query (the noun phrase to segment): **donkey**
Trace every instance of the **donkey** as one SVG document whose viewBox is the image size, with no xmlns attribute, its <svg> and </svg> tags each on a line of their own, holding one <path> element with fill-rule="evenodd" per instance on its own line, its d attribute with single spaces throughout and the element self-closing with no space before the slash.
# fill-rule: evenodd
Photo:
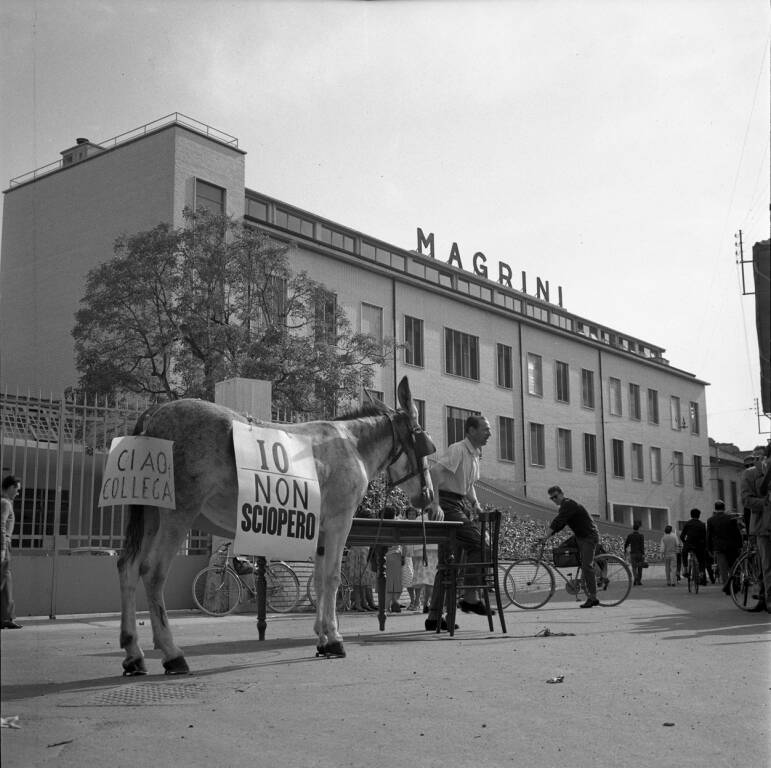
<svg viewBox="0 0 771 768">
<path fill-rule="evenodd" d="M 238 486 L 232 431 L 232 421 L 249 422 L 247 418 L 227 408 L 201 400 L 183 399 L 152 407 L 139 417 L 134 433 L 173 441 L 176 509 L 132 506 L 126 531 L 125 548 L 118 562 L 121 597 L 120 645 L 125 651 L 124 676 L 148 674 L 136 627 L 136 590 L 140 575 L 144 583 L 151 620 L 154 646 L 162 651 L 162 662 L 167 675 L 185 674 L 190 671 L 181 649 L 174 642 L 164 604 L 164 587 L 169 568 L 189 529 L 194 527 L 232 539 L 235 534 Z M 406 376 L 398 385 L 399 410 L 394 410 L 374 399 L 356 412 L 335 420 L 281 426 L 282 431 L 310 437 L 320 488 L 320 517 L 314 581 L 318 597 L 314 627 L 318 654 L 345 657 L 343 638 L 337 629 L 336 600 L 344 545 L 356 510 L 372 478 L 387 470 L 390 486 L 403 485 L 412 505 L 422 510 L 432 502 L 433 492 L 426 457 L 436 451 L 430 437 L 421 428 Z"/>
</svg>

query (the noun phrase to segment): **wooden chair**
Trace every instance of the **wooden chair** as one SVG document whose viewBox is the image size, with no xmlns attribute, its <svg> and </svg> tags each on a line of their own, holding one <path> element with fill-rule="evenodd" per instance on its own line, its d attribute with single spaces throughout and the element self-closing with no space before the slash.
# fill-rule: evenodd
<svg viewBox="0 0 771 768">
<path fill-rule="evenodd" d="M 457 571 L 464 572 L 465 564 L 463 557 L 456 561 L 452 560 L 441 566 L 443 575 L 442 581 L 443 595 L 452 595 L 452 599 L 447 601 L 447 622 L 450 627 L 454 627 L 457 605 L 454 596 L 457 581 L 457 592 L 460 593 L 463 587 L 474 587 L 481 590 L 483 602 L 487 611 L 487 615 L 490 631 L 494 631 L 493 617 L 490 613 L 490 590 L 494 595 L 502 633 L 507 632 L 500 589 L 498 562 L 498 554 L 502 513 L 497 509 L 479 513 L 478 518 L 482 542 L 480 563 L 478 564 L 482 574 L 481 583 L 470 583 L 465 576 L 461 579 L 457 579 Z"/>
</svg>

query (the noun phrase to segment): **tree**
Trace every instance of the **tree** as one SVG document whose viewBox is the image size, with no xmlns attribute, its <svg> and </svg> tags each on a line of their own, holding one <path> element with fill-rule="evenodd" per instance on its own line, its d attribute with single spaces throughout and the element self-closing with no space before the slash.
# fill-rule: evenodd
<svg viewBox="0 0 771 768">
<path fill-rule="evenodd" d="M 357 332 L 325 286 L 311 279 L 305 272 L 293 273 L 288 260 L 288 247 L 257 228 L 202 210 L 195 212 L 185 210 L 185 226 L 176 230 L 163 222 L 152 230 L 116 239 L 113 258 L 89 272 L 73 332 L 80 387 L 92 393 L 111 394 L 129 391 L 165 400 L 191 396 L 213 400 L 215 382 L 235 376 L 271 380 L 274 405 L 296 411 L 316 411 L 332 415 L 342 403 L 357 401 L 362 387 L 370 387 L 375 367 L 384 364 L 393 350 L 393 342 Z"/>
</svg>

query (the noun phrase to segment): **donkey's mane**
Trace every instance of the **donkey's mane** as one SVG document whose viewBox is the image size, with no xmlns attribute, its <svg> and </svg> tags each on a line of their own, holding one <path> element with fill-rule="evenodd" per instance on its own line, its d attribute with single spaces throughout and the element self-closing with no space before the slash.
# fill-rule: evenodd
<svg viewBox="0 0 771 768">
<path fill-rule="evenodd" d="M 365 403 L 364 405 L 352 411 L 336 417 L 332 420 L 337 421 L 344 421 L 371 416 L 383 416 L 386 412 L 385 407 L 378 407 L 377 405 L 370 403 Z"/>
</svg>

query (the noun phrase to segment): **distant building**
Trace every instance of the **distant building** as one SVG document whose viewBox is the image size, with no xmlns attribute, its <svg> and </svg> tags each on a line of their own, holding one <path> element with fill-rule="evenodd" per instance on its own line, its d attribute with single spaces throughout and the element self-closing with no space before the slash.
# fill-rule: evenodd
<svg viewBox="0 0 771 768">
<path fill-rule="evenodd" d="M 181 226 L 183 207 L 201 205 L 239 217 L 290 245 L 290 262 L 327 286 L 358 329 L 398 339 L 405 346 L 378 375 L 375 386 L 387 402 L 395 403 L 395 383 L 407 373 L 425 426 L 441 447 L 461 437 L 467 415 L 480 411 L 490 420 L 495 436 L 483 454 L 483 482 L 513 495 L 523 504 L 548 505 L 546 489 L 556 483 L 587 506 L 600 520 L 630 525 L 633 519 L 654 530 L 687 517 L 691 507 L 712 507 L 704 381 L 670 364 L 660 347 L 570 312 L 562 305 L 562 292 L 536 276 L 515 282 L 507 265 L 493 267 L 475 256 L 472 264 L 462 264 L 459 254 L 433 255 L 431 233 L 417 231 L 417 243 L 395 245 L 245 187 L 245 155 L 235 138 L 177 113 L 106 142 L 78 141 L 58 163 L 13 180 L 5 193 L 0 272 L 0 380 L 4 392 L 59 392 L 76 381 L 71 331 L 88 270 L 112 257 L 115 237 L 152 228 L 162 221 Z"/>
</svg>

